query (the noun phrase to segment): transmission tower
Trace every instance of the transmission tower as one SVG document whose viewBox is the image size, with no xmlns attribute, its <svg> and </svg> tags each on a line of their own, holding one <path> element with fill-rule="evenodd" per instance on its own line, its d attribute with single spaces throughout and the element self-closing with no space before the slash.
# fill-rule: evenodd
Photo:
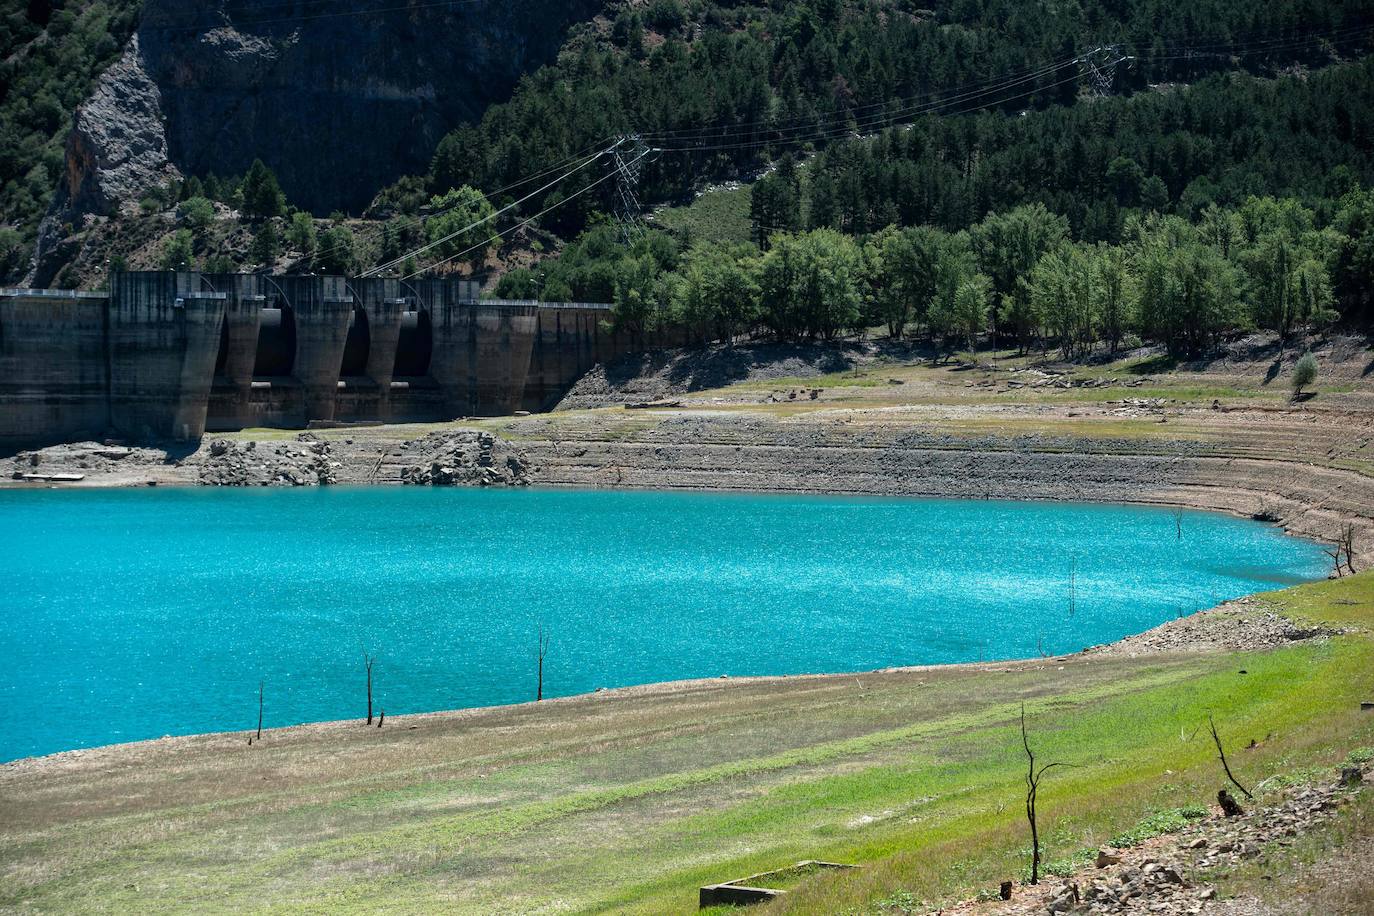
<svg viewBox="0 0 1374 916">
<path fill-rule="evenodd" d="M 1080 66 L 1083 76 L 1091 91 L 1098 97 L 1105 97 L 1111 93 L 1117 67 L 1123 63 L 1134 60 L 1133 56 L 1123 55 L 1118 45 L 1107 45 L 1095 48 L 1080 56 L 1076 61 Z"/>
<path fill-rule="evenodd" d="M 652 151 L 639 134 L 622 136 L 611 149 L 616 169 L 622 237 L 627 247 L 632 246 L 643 230 L 640 219 L 641 205 L 636 195 L 645 157 Z"/>
</svg>

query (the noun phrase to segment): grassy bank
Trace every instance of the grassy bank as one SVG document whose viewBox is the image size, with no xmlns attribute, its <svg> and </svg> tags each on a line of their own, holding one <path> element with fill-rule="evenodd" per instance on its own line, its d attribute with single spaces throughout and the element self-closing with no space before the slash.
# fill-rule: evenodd
<svg viewBox="0 0 1374 916">
<path fill-rule="evenodd" d="M 250 749 L 243 735 L 167 740 L 15 765 L 0 770 L 0 907 L 48 910 L 363 910 L 497 912 L 690 912 L 697 886 L 814 858 L 864 863 L 863 872 L 804 880 L 778 908 L 800 912 L 881 911 L 881 901 L 910 902 L 983 891 L 1024 868 L 1018 713 L 1024 702 L 1038 752 L 1077 765 L 1047 778 L 1041 801 L 1051 861 L 1065 859 L 1131 828 L 1160 810 L 1209 801 L 1220 782 L 1209 739 L 1198 727 L 1211 712 L 1234 748 L 1233 765 L 1251 780 L 1337 761 L 1356 745 L 1374 743 L 1374 716 L 1358 707 L 1374 690 L 1374 641 L 1364 632 L 1264 653 L 1131 657 L 1084 656 L 1024 663 L 833 677 L 711 682 L 627 691 L 470 713 L 389 719 L 384 730 L 346 723 L 275 731 Z M 1374 574 L 1274 593 L 1269 599 L 1297 617 L 1366 630 L 1374 623 Z"/>
</svg>

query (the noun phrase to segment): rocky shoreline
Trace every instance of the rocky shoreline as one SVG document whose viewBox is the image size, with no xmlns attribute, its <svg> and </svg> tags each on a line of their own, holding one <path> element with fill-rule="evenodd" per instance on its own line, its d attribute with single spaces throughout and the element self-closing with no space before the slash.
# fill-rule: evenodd
<svg viewBox="0 0 1374 916">
<path fill-rule="evenodd" d="M 1095 861 L 1064 876 L 1048 875 L 1037 885 L 1012 885 L 1010 900 L 972 900 L 935 911 L 934 916 L 1031 916 L 1035 914 L 1095 914 L 1146 913 L 1164 916 L 1195 916 L 1202 913 L 1223 913 L 1232 916 L 1255 916 L 1272 911 L 1255 897 L 1220 898 L 1214 877 L 1251 862 L 1260 864 L 1296 842 L 1299 837 L 1330 822 L 1366 785 L 1374 765 L 1352 755 L 1351 762 L 1334 773 L 1262 794 L 1254 805 L 1242 798 L 1249 810 L 1230 817 L 1218 806 L 1183 812 L 1185 825 L 1126 848 L 1105 847 L 1097 852 Z"/>
</svg>

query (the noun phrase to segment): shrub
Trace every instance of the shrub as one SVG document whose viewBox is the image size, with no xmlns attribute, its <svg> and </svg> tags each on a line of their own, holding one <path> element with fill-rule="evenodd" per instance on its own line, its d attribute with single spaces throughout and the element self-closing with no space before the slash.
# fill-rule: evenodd
<svg viewBox="0 0 1374 916">
<path fill-rule="evenodd" d="M 1159 811 L 1144 819 L 1131 830 L 1114 837 L 1111 841 L 1112 847 L 1123 848 L 1138 845 L 1148 839 L 1163 834 L 1176 832 L 1186 826 L 1188 821 L 1206 817 L 1208 812 L 1204 806 L 1194 804 L 1178 808 Z"/>
<path fill-rule="evenodd" d="M 194 266 L 193 236 L 189 229 L 181 229 L 173 233 L 164 244 L 160 261 L 161 267 L 165 270 L 191 270 Z"/>
<path fill-rule="evenodd" d="M 1295 396 L 1301 396 L 1303 389 L 1310 385 L 1316 380 L 1318 372 L 1317 364 L 1314 356 L 1309 352 L 1303 355 L 1297 362 L 1294 368 L 1291 381 L 1293 391 Z"/>
<path fill-rule="evenodd" d="M 313 218 L 309 213 L 298 211 L 291 215 L 286 232 L 286 241 L 294 249 L 307 258 L 313 255 L 316 247 L 317 237 Z"/>
<path fill-rule="evenodd" d="M 201 230 L 208 226 L 215 219 L 215 211 L 213 203 L 202 195 L 188 198 L 178 206 L 178 217 L 189 227 L 194 230 Z"/>
</svg>

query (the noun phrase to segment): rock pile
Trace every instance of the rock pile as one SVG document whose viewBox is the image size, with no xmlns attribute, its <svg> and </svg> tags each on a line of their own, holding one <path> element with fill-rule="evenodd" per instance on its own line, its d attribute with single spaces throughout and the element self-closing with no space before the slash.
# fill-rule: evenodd
<svg viewBox="0 0 1374 916">
<path fill-rule="evenodd" d="M 1326 638 L 1341 634 L 1337 629 L 1302 625 L 1274 611 L 1262 598 L 1247 596 L 1227 602 L 1215 608 L 1187 615 L 1142 633 L 1126 637 L 1111 644 L 1085 649 L 1085 653 L 1133 657 L 1156 652 L 1256 651 L 1272 649 L 1300 641 Z"/>
<path fill-rule="evenodd" d="M 199 482 L 204 486 L 318 486 L 334 484 L 341 464 L 332 458 L 330 445 L 309 432 L 299 434 L 294 441 L 278 442 L 263 442 L 251 441 L 240 443 L 223 439 L 212 440 L 192 458 L 199 468 Z"/>
<path fill-rule="evenodd" d="M 971 900 L 936 912 L 944 916 L 1038 916 L 1042 914 L 1160 914 L 1164 916 L 1190 916 L 1212 912 L 1237 915 L 1266 911 L 1250 899 L 1221 900 L 1210 880 L 1213 876 L 1249 862 L 1261 862 L 1277 847 L 1291 846 L 1297 838 L 1327 821 L 1370 781 L 1374 764 L 1367 762 L 1341 767 L 1338 778 L 1290 787 L 1271 797 L 1269 804 L 1249 803 L 1241 815 L 1227 818 L 1217 808 L 1177 832 L 1160 836 L 1133 847 L 1100 849 L 1093 863 L 1064 879 L 1048 877 L 1040 885 L 1016 887 L 1010 900 Z"/>
<path fill-rule="evenodd" d="M 1128 851 L 1103 850 L 1098 859 L 1097 874 L 1065 884 L 1044 908 L 1046 913 L 1100 913 L 1146 912 L 1177 916 L 1203 913 L 1217 896 L 1215 889 L 1205 884 L 1209 872 L 1263 857 L 1268 845 L 1290 846 L 1296 837 L 1332 817 L 1347 796 L 1348 789 L 1363 782 L 1363 770 L 1359 779 L 1343 777 L 1342 781 L 1293 788 L 1275 804 L 1232 817 L 1214 814 L 1171 836 L 1158 847 L 1133 855 Z"/>
<path fill-rule="evenodd" d="M 531 466 L 527 458 L 507 443 L 486 432 L 461 431 L 456 433 L 438 433 L 406 444 L 404 451 L 428 454 L 428 463 L 404 468 L 400 474 L 401 483 L 408 485 L 429 486 L 529 486 Z"/>
</svg>

